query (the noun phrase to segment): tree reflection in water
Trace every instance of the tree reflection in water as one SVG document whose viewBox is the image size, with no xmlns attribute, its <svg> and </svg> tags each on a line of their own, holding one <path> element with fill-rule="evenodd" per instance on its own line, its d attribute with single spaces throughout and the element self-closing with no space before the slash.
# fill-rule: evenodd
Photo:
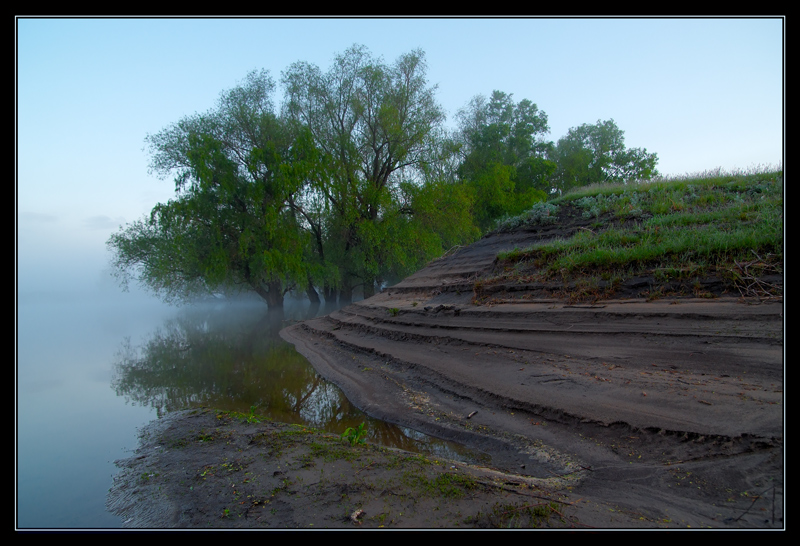
<svg viewBox="0 0 800 546">
<path fill-rule="evenodd" d="M 174 319 L 166 321 L 141 346 L 134 346 L 128 338 L 122 344 L 113 366 L 112 388 L 130 404 L 154 407 L 159 417 L 168 412 L 202 406 L 245 413 L 253 412 L 268 419 L 305 425 L 340 434 L 348 427 L 366 421 L 369 432 L 368 442 L 455 458 L 474 460 L 476 456 L 451 443 L 437 440 L 414 431 L 369 418 L 349 402 L 339 388 L 320 377 L 307 360 L 279 336 L 279 331 L 291 321 L 291 317 L 310 318 L 318 312 L 319 306 L 297 309 L 292 313 L 268 313 L 262 303 L 238 303 L 225 306 L 202 305 L 186 308 Z"/>
</svg>

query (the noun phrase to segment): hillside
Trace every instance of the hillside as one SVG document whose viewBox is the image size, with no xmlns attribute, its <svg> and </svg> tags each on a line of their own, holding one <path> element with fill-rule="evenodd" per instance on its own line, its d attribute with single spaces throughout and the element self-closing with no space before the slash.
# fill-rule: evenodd
<svg viewBox="0 0 800 546">
<path fill-rule="evenodd" d="M 378 295 L 327 315 L 288 327 L 281 333 L 328 379 L 338 384 L 355 404 L 376 417 L 481 449 L 493 457 L 491 467 L 541 480 L 569 496 L 580 519 L 594 526 L 780 527 L 783 515 L 783 264 L 782 172 L 747 176 L 675 181 L 652 186 L 605 188 L 552 201 L 519 218 L 510 219 L 480 241 L 454 251 Z"/>
</svg>

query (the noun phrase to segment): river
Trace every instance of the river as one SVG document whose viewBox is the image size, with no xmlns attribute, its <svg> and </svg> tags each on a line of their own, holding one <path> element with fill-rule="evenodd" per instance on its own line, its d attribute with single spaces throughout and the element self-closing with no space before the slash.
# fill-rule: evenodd
<svg viewBox="0 0 800 546">
<path fill-rule="evenodd" d="M 456 446 L 441 442 L 412 431 L 375 421 L 352 406 L 337 387 L 320 378 L 306 360 L 277 335 L 283 325 L 317 312 L 305 303 L 289 302 L 283 317 L 270 317 L 262 302 L 209 303 L 180 308 L 169 307 L 149 299 L 86 299 L 22 297 L 17 303 L 16 385 L 16 528 L 20 529 L 97 529 L 122 527 L 120 519 L 105 510 L 106 495 L 118 470 L 113 461 L 130 456 L 138 444 L 137 429 L 167 412 L 199 405 L 258 415 L 285 422 L 300 423 L 336 433 L 365 421 L 371 442 L 459 458 L 469 457 Z"/>
</svg>

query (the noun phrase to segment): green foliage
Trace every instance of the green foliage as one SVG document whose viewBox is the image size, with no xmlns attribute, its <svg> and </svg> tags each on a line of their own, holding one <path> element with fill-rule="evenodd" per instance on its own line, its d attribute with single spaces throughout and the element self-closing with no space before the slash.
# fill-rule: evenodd
<svg viewBox="0 0 800 546">
<path fill-rule="evenodd" d="M 352 461 L 358 458 L 360 455 L 358 451 L 354 451 L 341 445 L 332 445 L 324 438 L 322 442 L 311 442 L 309 445 L 312 457 L 324 459 L 322 460 L 328 463 L 340 460 Z"/>
<path fill-rule="evenodd" d="M 558 219 L 559 206 L 551 202 L 539 202 L 523 213 L 513 216 L 505 216 L 499 220 L 496 227 L 496 231 L 501 232 L 511 231 L 523 225 L 544 225 L 556 223 Z"/>
<path fill-rule="evenodd" d="M 489 100 L 479 95 L 472 99 L 468 106 L 458 113 L 463 159 L 459 168 L 459 176 L 472 189 L 474 198 L 474 222 L 484 232 L 491 228 L 499 217 L 520 214 L 535 203 L 546 199 L 549 186 L 548 178 L 555 170 L 555 165 L 544 156 L 550 145 L 541 138 L 549 131 L 546 114 L 527 99 L 514 103 L 512 96 L 495 90 Z"/>
<path fill-rule="evenodd" d="M 492 163 L 499 163 L 517 168 L 525 166 L 525 170 L 535 172 L 542 167 L 542 162 L 535 161 L 548 146 L 540 137 L 549 131 L 546 114 L 538 109 L 537 105 L 526 99 L 514 104 L 513 96 L 495 90 L 489 100 L 480 95 L 473 98 L 468 105 L 458 113 L 460 131 L 466 152 L 461 167 L 461 176 L 468 179 Z M 520 185 L 527 186 L 536 184 L 536 179 L 527 179 Z"/>
<path fill-rule="evenodd" d="M 438 473 L 435 477 L 430 478 L 423 474 L 418 472 L 406 472 L 403 477 L 405 483 L 419 490 L 422 494 L 433 497 L 458 498 L 462 497 L 470 491 L 478 487 L 478 483 L 473 476 L 454 473 Z"/>
<path fill-rule="evenodd" d="M 249 412 L 245 417 L 246 421 L 251 424 L 259 423 L 260 421 L 259 417 L 255 414 L 255 410 L 257 406 L 253 405 L 251 405 L 249 411 Z"/>
<path fill-rule="evenodd" d="M 412 248 L 417 249 L 417 259 L 414 265 L 414 270 L 432 259 L 440 256 L 442 252 L 455 246 L 471 243 L 481 235 L 474 223 L 472 213 L 474 195 L 466 185 L 455 182 L 449 182 L 439 179 L 432 179 L 420 184 L 408 182 L 401 185 L 401 202 L 407 205 L 408 211 L 413 212 L 413 217 L 417 223 L 417 232 L 420 236 L 411 240 Z"/>
<path fill-rule="evenodd" d="M 179 302 L 207 292 L 247 289 L 259 293 L 271 306 L 280 307 L 287 290 L 304 289 L 315 295 L 314 285 L 323 287 L 327 295 L 338 288 L 346 302 L 355 287 L 363 285 L 365 297 L 373 293 L 376 281 L 407 274 L 454 245 L 476 237 L 469 216 L 468 193 L 430 176 L 443 172 L 430 167 L 432 160 L 446 162 L 455 150 L 435 130 L 445 117 L 425 79 L 424 54 L 419 50 L 402 56 L 391 66 L 371 56 L 365 47 L 355 46 L 336 58 L 328 74 L 306 63 L 295 63 L 283 75 L 287 93 L 283 119 L 275 114 L 271 97 L 275 84 L 266 72 L 252 72 L 243 84 L 223 94 L 213 111 L 188 117 L 147 138 L 153 171 L 163 177 L 174 175 L 177 198 L 156 207 L 150 217 L 130 225 L 108 240 L 117 274 L 123 285 L 135 278 L 169 301 Z"/>
<path fill-rule="evenodd" d="M 644 211 L 644 202 L 646 198 L 642 196 L 641 192 L 633 191 L 623 192 L 619 193 L 598 193 L 592 196 L 587 196 L 573 201 L 574 204 L 583 210 L 582 214 L 584 218 L 599 218 L 602 214 L 611 213 L 617 216 L 638 217 L 642 215 Z"/>
<path fill-rule="evenodd" d="M 396 265 L 409 262 L 407 240 L 417 224 L 407 224 L 400 214 L 414 214 L 397 199 L 399 184 L 406 178 L 421 173 L 436 129 L 444 121 L 444 113 L 434 99 L 435 88 L 427 85 L 424 53 L 416 51 L 400 56 L 391 66 L 373 57 L 364 46 L 354 46 L 335 58 L 331 69 L 326 73 L 307 63 L 294 63 L 282 76 L 287 91 L 286 110 L 295 123 L 308 127 L 316 145 L 324 157 L 323 175 L 312 181 L 316 192 L 325 197 L 327 215 L 319 227 L 326 260 L 336 263 L 342 296 L 348 299 L 354 286 L 363 285 L 366 296 L 373 292 L 375 280 L 386 276 Z"/>
<path fill-rule="evenodd" d="M 349 442 L 351 446 L 359 445 L 366 443 L 367 430 L 365 430 L 365 423 L 363 422 L 356 428 L 352 427 L 348 427 L 344 432 L 341 437 Z"/>
<path fill-rule="evenodd" d="M 779 262 L 783 253 L 783 220 L 782 171 L 657 181 L 643 184 L 596 187 L 590 194 L 588 190 L 566 195 L 557 201 L 560 206 L 569 203 L 584 209 L 584 215 L 595 216 L 606 213 L 630 219 L 632 210 L 638 211 L 634 216 L 641 220 L 631 225 L 611 225 L 601 231 L 581 230 L 569 238 L 506 253 L 499 257 L 504 260 L 534 260 L 544 276 L 556 276 L 574 272 L 584 274 L 591 271 L 639 271 L 655 268 L 662 274 L 667 271 L 699 274 L 721 269 L 730 269 L 737 260 L 751 259 L 754 254 L 775 256 Z"/>
<path fill-rule="evenodd" d="M 595 125 L 585 124 L 572 128 L 549 151 L 549 157 L 557 166 L 552 178 L 554 188 L 562 192 L 576 187 L 599 183 L 618 182 L 633 180 L 648 180 L 658 175 L 656 168 L 657 155 L 640 148 L 626 148 L 624 144 L 624 133 L 613 120 L 598 121 Z"/>
<path fill-rule="evenodd" d="M 480 512 L 467 520 L 467 523 L 473 524 L 479 527 L 498 528 L 537 528 L 546 526 L 554 514 L 560 514 L 561 505 L 554 501 L 545 501 L 529 503 L 495 503 L 491 510 L 486 513 Z"/>
<path fill-rule="evenodd" d="M 149 218 L 133 223 L 109 239 L 108 246 L 114 255 L 114 263 L 124 282 L 135 273 L 144 284 L 169 301 L 178 301 L 217 290 L 235 291 L 243 287 L 256 292 L 272 307 L 281 307 L 285 292 L 306 278 L 308 271 L 304 256 L 307 237 L 296 221 L 292 207 L 293 200 L 303 186 L 309 160 L 313 155 L 309 140 L 291 131 L 289 126 L 274 114 L 271 96 L 274 84 L 265 72 L 252 72 L 242 85 L 222 94 L 215 110 L 187 117 L 158 133 L 147 137 L 152 160 L 151 167 L 159 176 L 175 175 L 176 197 L 165 204 L 157 204 Z"/>
<path fill-rule="evenodd" d="M 452 248 L 472 242 L 490 229 L 509 229 L 522 223 L 549 222 L 554 209 L 541 207 L 554 188 L 564 190 L 577 185 L 649 177 L 655 174 L 656 155 L 624 148 L 621 130 L 611 121 L 575 128 L 555 146 L 543 138 L 549 130 L 547 115 L 527 98 L 516 103 L 511 95 L 495 90 L 489 99 L 477 95 L 458 115 L 458 130 L 450 135 L 443 127 L 444 112 L 435 99 L 436 87 L 428 84 L 424 52 L 415 50 L 388 64 L 357 44 L 336 57 L 326 73 L 310 63 L 296 62 L 281 74 L 286 96 L 279 110 L 273 102 L 275 83 L 266 71 L 252 71 L 240 85 L 222 93 L 214 109 L 187 117 L 146 138 L 153 173 L 175 178 L 175 198 L 155 206 L 149 216 L 123 227 L 107 241 L 116 275 L 124 287 L 134 278 L 169 302 L 182 302 L 202 294 L 255 291 L 272 307 L 280 308 L 288 290 L 305 291 L 317 302 L 320 287 L 327 299 L 339 294 L 340 303 L 347 303 L 359 286 L 367 298 L 382 284 L 400 279 Z M 607 202 L 585 203 L 588 216 L 612 206 L 635 215 L 641 211 L 636 202 L 609 197 Z"/>
<path fill-rule="evenodd" d="M 491 224 L 494 219 L 503 215 L 514 201 L 515 186 L 513 178 L 515 171 L 514 167 L 498 163 L 492 163 L 474 175 L 472 185 L 475 196 L 475 202 L 479 204 L 475 210 L 474 218 L 476 223 L 485 231 Z"/>
</svg>

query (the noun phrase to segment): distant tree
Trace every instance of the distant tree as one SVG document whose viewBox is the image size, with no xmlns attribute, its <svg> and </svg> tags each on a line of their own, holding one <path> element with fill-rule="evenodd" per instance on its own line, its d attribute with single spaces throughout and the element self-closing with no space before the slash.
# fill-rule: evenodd
<svg viewBox="0 0 800 546">
<path fill-rule="evenodd" d="M 316 146 L 324 156 L 325 172 L 315 180 L 315 195 L 324 196 L 328 210 L 320 230 L 326 261 L 336 264 L 339 273 L 337 282 L 342 302 L 350 301 L 354 287 L 363 286 L 365 298 L 374 292 L 376 281 L 391 268 L 390 264 L 404 261 L 402 254 L 407 248 L 394 239 L 407 236 L 402 230 L 390 229 L 392 220 L 400 213 L 395 196 L 402 178 L 423 167 L 431 138 L 444 119 L 444 114 L 434 97 L 435 87 L 428 86 L 423 52 L 417 51 L 402 55 L 391 66 L 373 57 L 365 47 L 356 45 L 336 57 L 330 70 L 324 73 L 316 66 L 303 62 L 294 63 L 282 74 L 286 90 L 286 112 L 295 122 L 308 128 Z"/>
<path fill-rule="evenodd" d="M 546 198 L 549 185 L 548 178 L 555 170 L 555 164 L 547 158 L 547 151 L 552 144 L 542 138 L 549 132 L 547 117 L 534 103 L 526 99 L 515 104 L 512 95 L 495 90 L 488 101 L 482 94 L 474 97 L 467 106 L 458 112 L 459 132 L 462 145 L 462 160 L 459 171 L 460 178 L 474 189 L 475 216 L 476 222 L 484 231 L 493 225 L 496 220 L 505 215 L 518 214 L 535 203 Z"/>
<path fill-rule="evenodd" d="M 299 223 L 291 203 L 303 187 L 315 163 L 315 150 L 310 137 L 294 130 L 275 114 L 271 97 L 274 90 L 274 82 L 265 71 L 249 73 L 244 83 L 222 94 L 215 110 L 185 118 L 146 139 L 151 156 L 151 169 L 161 177 L 175 175 L 176 197 L 165 204 L 156 205 L 149 217 L 132 223 L 111 237 L 107 244 L 113 255 L 113 264 L 123 284 L 135 277 L 169 301 L 182 300 L 213 291 L 250 290 L 261 296 L 271 309 L 282 309 L 284 294 L 295 286 L 305 288 L 314 266 L 306 261 L 308 234 Z"/>
<path fill-rule="evenodd" d="M 636 179 L 647 180 L 658 174 L 656 167 L 658 159 L 656 153 L 647 153 L 646 149 L 638 148 L 625 149 L 624 133 L 613 120 L 599 121 L 595 125 L 585 124 L 570 129 L 565 137 L 562 137 L 550 151 L 550 157 L 558 166 L 552 178 L 556 190 L 564 191 L 574 187 L 606 182 L 619 182 Z"/>
</svg>

